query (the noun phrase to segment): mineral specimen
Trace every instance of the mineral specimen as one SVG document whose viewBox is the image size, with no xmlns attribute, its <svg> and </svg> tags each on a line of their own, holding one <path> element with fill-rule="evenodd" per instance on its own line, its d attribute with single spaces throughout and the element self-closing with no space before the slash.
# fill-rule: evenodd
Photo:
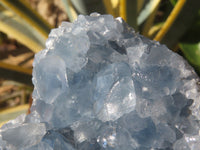
<svg viewBox="0 0 200 150">
<path fill-rule="evenodd" d="M 52 30 L 46 43 L 46 49 L 36 54 L 34 63 L 33 78 L 34 89 L 33 96 L 34 101 L 31 110 L 31 114 L 27 116 L 23 115 L 5 124 L 0 130 L 0 149 L 17 150 L 200 150 L 200 95 L 198 83 L 199 79 L 190 66 L 184 61 L 182 57 L 174 53 L 156 41 L 152 41 L 138 34 L 131 28 L 120 18 L 115 19 L 109 15 L 101 15 L 94 13 L 89 16 L 80 15 L 74 23 L 63 22 L 59 28 Z"/>
</svg>

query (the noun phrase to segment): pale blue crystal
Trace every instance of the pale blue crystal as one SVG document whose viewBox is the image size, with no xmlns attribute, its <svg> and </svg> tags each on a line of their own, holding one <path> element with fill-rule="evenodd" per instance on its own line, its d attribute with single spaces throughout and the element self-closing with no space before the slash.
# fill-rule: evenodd
<svg viewBox="0 0 200 150">
<path fill-rule="evenodd" d="M 94 13 L 89 16 L 79 15 L 77 20 L 73 23 L 63 22 L 59 28 L 52 30 L 46 43 L 46 49 L 36 54 L 33 66 L 33 82 L 34 86 L 33 97 L 34 101 L 31 109 L 31 113 L 27 116 L 23 115 L 5 124 L 0 130 L 0 149 L 17 150 L 199 150 L 200 144 L 200 104 L 199 79 L 194 71 L 182 57 L 172 52 L 165 46 L 150 40 L 138 34 L 120 18 L 115 19 L 110 15 L 102 15 Z"/>
</svg>

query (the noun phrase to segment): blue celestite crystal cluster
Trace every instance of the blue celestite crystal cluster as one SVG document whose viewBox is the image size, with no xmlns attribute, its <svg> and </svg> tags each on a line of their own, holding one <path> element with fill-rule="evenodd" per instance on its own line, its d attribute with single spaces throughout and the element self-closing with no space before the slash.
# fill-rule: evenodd
<svg viewBox="0 0 200 150">
<path fill-rule="evenodd" d="M 131 28 L 120 18 L 115 19 L 110 15 L 102 15 L 94 13 L 89 16 L 80 15 L 74 23 L 65 22 L 58 28 L 52 30 L 46 43 L 46 49 L 36 54 L 33 66 L 33 80 L 34 88 L 33 97 L 34 101 L 31 110 L 31 114 L 27 116 L 22 115 L 4 125 L 0 130 L 0 149 L 3 150 L 200 150 L 200 94 L 198 84 L 198 78 L 191 67 L 184 61 L 182 57 L 176 54 L 157 42 L 148 39 L 138 34 Z"/>
</svg>

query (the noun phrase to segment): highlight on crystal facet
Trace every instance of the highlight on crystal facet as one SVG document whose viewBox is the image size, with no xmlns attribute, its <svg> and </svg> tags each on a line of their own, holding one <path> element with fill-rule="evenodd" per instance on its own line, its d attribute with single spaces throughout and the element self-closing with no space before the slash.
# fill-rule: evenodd
<svg viewBox="0 0 200 150">
<path fill-rule="evenodd" d="M 36 54 L 33 66 L 33 79 L 34 88 L 33 97 L 34 101 L 29 115 L 22 115 L 4 125 L 0 130 L 0 149 L 17 150 L 125 150 L 153 150 L 199 150 L 200 146 L 200 96 L 199 87 L 196 82 L 200 81 L 194 71 L 182 57 L 155 41 L 150 40 L 137 33 L 120 18 L 114 18 L 110 15 L 102 15 L 94 13 L 89 16 L 79 15 L 77 20 L 73 23 L 65 22 L 58 28 L 52 29 L 46 42 L 46 49 Z"/>
</svg>

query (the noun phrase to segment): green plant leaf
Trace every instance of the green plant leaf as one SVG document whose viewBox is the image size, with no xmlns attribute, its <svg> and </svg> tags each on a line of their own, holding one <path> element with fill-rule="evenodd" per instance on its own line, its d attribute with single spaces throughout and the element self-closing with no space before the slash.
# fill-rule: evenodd
<svg viewBox="0 0 200 150">
<path fill-rule="evenodd" d="M 194 25 L 197 18 L 196 18 L 198 14 L 198 11 L 200 7 L 200 1 L 198 0 L 187 0 L 184 6 L 179 15 L 176 19 L 175 21 L 169 30 L 165 35 L 161 41 L 161 43 L 165 44 L 171 49 L 173 49 L 187 32 L 190 28 L 193 28 L 193 24 Z"/>
<path fill-rule="evenodd" d="M 29 107 L 29 105 L 27 104 L 23 105 L 17 106 L 16 107 L 7 109 L 0 111 L 0 127 L 5 123 L 10 120 L 14 119 L 21 114 L 25 114 L 27 111 Z"/>
<path fill-rule="evenodd" d="M 199 9 L 199 13 L 197 17 L 196 17 L 194 22 L 191 27 L 187 30 L 186 34 L 183 34 L 185 35 L 181 38 L 180 42 L 181 40 L 181 43 L 198 43 L 200 40 L 200 11 Z"/>
<path fill-rule="evenodd" d="M 191 64 L 195 69 L 198 72 L 196 73 L 200 73 L 200 41 L 197 43 L 180 43 L 179 45 L 183 53 L 186 58 Z"/>
<path fill-rule="evenodd" d="M 35 32 L 34 28 L 22 20 L 10 11 L 5 9 L 0 8 L 0 30 L 11 37 L 12 37 L 32 50 L 32 51 L 37 52 L 44 48 L 45 46 L 44 44 L 46 39 L 37 32 Z"/>
<path fill-rule="evenodd" d="M 5 63 L 0 61 L 0 77 L 8 80 L 11 80 L 23 83 L 29 85 L 33 86 L 32 85 L 32 69 L 25 68 L 18 66 Z"/>
<path fill-rule="evenodd" d="M 142 10 L 137 19 L 137 24 L 140 25 L 145 21 L 156 8 L 157 6 L 160 2 L 160 0 L 150 0 L 146 5 L 144 9 Z"/>
<path fill-rule="evenodd" d="M 105 12 L 102 13 L 105 14 L 103 13 L 109 14 L 116 18 L 116 17 L 120 16 L 120 0 L 103 0 L 103 3 L 105 8 Z"/>
<path fill-rule="evenodd" d="M 176 5 L 177 1 L 178 0 L 170 0 L 171 3 L 174 7 Z"/>
<path fill-rule="evenodd" d="M 47 38 L 51 28 L 52 28 L 37 12 L 30 7 L 30 5 L 23 0 L 1 0 L 0 3 L 1 4 L 6 8 L 11 11 L 25 22 L 33 29 L 34 29 L 33 32 L 37 32 L 46 39 Z"/>
<path fill-rule="evenodd" d="M 126 5 L 127 9 L 127 23 L 131 26 L 137 31 L 138 30 L 137 19 L 137 0 L 127 0 L 127 7 Z"/>
<path fill-rule="evenodd" d="M 155 36 L 160 29 L 161 29 L 164 23 L 165 22 L 159 22 L 161 23 L 157 23 L 150 28 L 147 34 L 148 37 L 152 39 L 154 38 L 152 37 L 156 37 Z"/>
<path fill-rule="evenodd" d="M 148 37 L 148 33 L 151 28 L 152 27 L 157 13 L 160 3 L 157 3 L 156 6 L 153 11 L 148 18 L 148 20 L 147 18 L 143 26 L 142 33 L 144 36 Z"/>
<path fill-rule="evenodd" d="M 71 1 L 73 5 L 76 9 L 78 13 L 85 15 L 87 15 L 87 10 L 83 0 L 71 0 Z M 66 1 L 68 0 L 64 0 L 62 1 Z"/>
<path fill-rule="evenodd" d="M 182 38 L 179 45 L 183 53 L 186 58 L 194 67 L 199 75 L 200 75 L 200 15 L 199 15 L 196 20 L 198 20 L 195 23 L 187 32 Z"/>
<path fill-rule="evenodd" d="M 103 14 L 106 12 L 105 9 L 105 8 L 103 4 L 103 0 L 62 0 L 63 3 L 67 14 L 68 15 L 71 22 L 72 22 L 76 19 L 78 14 L 82 14 L 87 15 L 93 12 L 97 12 Z"/>
<path fill-rule="evenodd" d="M 78 12 L 80 15 L 80 13 L 89 14 L 95 12 L 97 12 L 103 14 L 106 12 L 105 7 L 103 1 L 104 0 L 71 0 L 72 3 L 75 8 Z"/>
<path fill-rule="evenodd" d="M 68 16 L 70 21 L 73 22 L 77 17 L 77 13 L 73 7 L 71 1 L 69 0 L 62 0 L 62 1 L 64 5 L 65 10 Z"/>
<path fill-rule="evenodd" d="M 138 14 L 141 10 L 145 2 L 145 0 L 137 0 L 137 12 Z"/>
</svg>

